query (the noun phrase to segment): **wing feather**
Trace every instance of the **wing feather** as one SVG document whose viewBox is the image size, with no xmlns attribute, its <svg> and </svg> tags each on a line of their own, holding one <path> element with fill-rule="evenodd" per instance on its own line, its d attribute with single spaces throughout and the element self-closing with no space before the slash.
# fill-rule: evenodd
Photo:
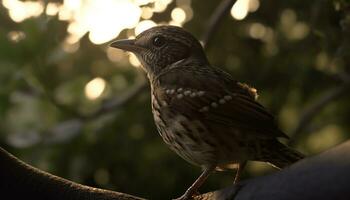
<svg viewBox="0 0 350 200">
<path fill-rule="evenodd" d="M 232 77 L 228 74 L 216 69 L 214 73 L 203 73 L 198 70 L 192 73 L 194 75 L 189 78 L 181 73 L 190 73 L 183 68 L 178 71 L 174 70 L 174 73 L 166 73 L 171 76 L 163 76 L 160 81 L 163 82 L 164 90 L 171 88 L 177 92 L 170 94 L 163 93 L 169 104 L 170 108 L 177 112 L 189 115 L 194 116 L 207 125 L 213 124 L 217 127 L 221 127 L 221 130 L 235 129 L 242 130 L 247 134 L 252 134 L 256 137 L 269 138 L 284 137 L 288 137 L 278 128 L 274 118 L 263 106 L 256 101 L 257 94 L 255 89 L 232 79 Z M 194 93 L 202 92 L 202 95 L 184 95 L 185 90 Z M 182 88 L 180 92 L 177 91 L 178 88 Z M 183 94 L 179 99 L 178 94 Z M 225 99 L 225 103 L 219 101 Z M 209 109 L 202 109 L 206 107 Z"/>
</svg>

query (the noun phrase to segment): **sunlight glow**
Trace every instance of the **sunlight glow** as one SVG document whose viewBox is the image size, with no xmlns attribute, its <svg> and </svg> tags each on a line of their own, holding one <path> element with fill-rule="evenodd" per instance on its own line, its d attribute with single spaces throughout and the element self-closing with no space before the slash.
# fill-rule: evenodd
<svg viewBox="0 0 350 200">
<path fill-rule="evenodd" d="M 235 19 L 240 20 L 244 19 L 247 16 L 248 12 L 249 0 L 237 0 L 235 4 L 233 6 L 231 10 L 231 14 Z"/>
<path fill-rule="evenodd" d="M 2 3 L 4 7 L 8 9 L 10 18 L 16 22 L 21 22 L 31 17 L 37 17 L 43 13 L 49 16 L 54 16 L 58 15 L 59 20 L 68 22 L 67 30 L 68 34 L 66 41 L 70 44 L 74 44 L 80 40 L 85 34 L 89 34 L 88 36 L 91 42 L 95 44 L 102 44 L 116 38 L 123 29 L 132 29 L 137 27 L 136 34 L 146 29 L 156 25 L 155 21 L 150 20 L 154 13 L 164 12 L 173 0 L 89 0 L 63 0 L 63 2 L 47 2 L 46 7 L 43 0 L 31 1 L 9 0 L 3 0 Z M 175 8 L 171 14 L 173 23 L 180 25 L 192 18 L 193 13 L 190 4 L 191 0 L 182 0 L 177 2 L 179 7 Z M 141 18 L 145 21 L 140 21 Z M 166 24 L 169 22 L 163 22 Z"/>
<path fill-rule="evenodd" d="M 137 35 L 144 31 L 157 25 L 154 21 L 150 20 L 144 20 L 140 22 L 139 22 L 135 29 L 135 35 Z"/>
<path fill-rule="evenodd" d="M 231 9 L 231 14 L 234 19 L 238 20 L 242 20 L 247 16 L 249 12 L 254 12 L 259 8 L 260 4 L 259 0 L 237 0 Z"/>
<path fill-rule="evenodd" d="M 141 65 L 141 64 L 137 58 L 133 53 L 129 53 L 129 60 L 130 64 L 136 67 L 140 67 Z"/>
<path fill-rule="evenodd" d="M 154 12 L 161 12 L 165 11 L 166 7 L 167 9 L 168 4 L 169 4 L 173 1 L 171 0 L 158 0 L 154 2 L 154 6 L 153 8 Z"/>
<path fill-rule="evenodd" d="M 95 78 L 86 84 L 85 89 L 85 95 L 88 99 L 93 100 L 94 100 L 101 96 L 103 92 L 105 89 L 106 85 L 106 81 L 103 79 L 99 77 L 98 77 L 96 78 Z"/>
<path fill-rule="evenodd" d="M 142 5 L 151 4 L 149 3 L 154 3 L 155 0 L 134 0 L 134 3 L 140 6 Z"/>
<path fill-rule="evenodd" d="M 179 23 L 183 23 L 186 19 L 186 15 L 185 11 L 181 8 L 177 7 L 178 8 L 173 9 L 171 13 L 171 16 L 174 21 Z"/>
<path fill-rule="evenodd" d="M 89 31 L 89 37 L 92 42 L 96 44 L 101 44 L 109 41 L 114 38 L 118 36 L 121 31 L 126 28 L 134 28 L 137 24 L 141 15 L 141 9 L 137 6 L 131 2 L 127 0 L 105 0 L 102 5 L 100 1 L 94 0 L 90 0 L 85 6 L 85 8 L 78 12 L 74 20 L 81 25 L 81 28 L 86 28 L 87 31 Z"/>
<path fill-rule="evenodd" d="M 186 19 L 185 23 L 186 22 L 192 19 L 193 17 L 193 12 L 192 8 L 188 5 L 184 5 L 179 8 L 183 9 L 186 15 Z"/>
<path fill-rule="evenodd" d="M 81 2 L 82 4 L 81 0 L 64 0 L 64 3 L 65 7 L 66 7 L 70 10 L 75 11 L 73 10 L 78 10 L 81 6 Z"/>
<path fill-rule="evenodd" d="M 45 10 L 46 15 L 51 16 L 57 15 L 57 14 L 59 11 L 59 4 L 57 3 L 53 3 L 51 2 L 47 4 L 46 11 Z"/>
<path fill-rule="evenodd" d="M 142 10 L 141 18 L 142 17 L 144 19 L 149 19 L 153 16 L 153 12 L 151 8 L 147 7 L 143 7 Z"/>
<path fill-rule="evenodd" d="M 42 1 L 25 1 L 25 2 L 17 0 L 3 0 L 2 2 L 3 6 L 9 10 L 9 15 L 13 21 L 17 22 L 21 22 L 26 19 L 32 17 L 36 17 L 43 13 L 44 9 L 44 5 Z"/>
</svg>

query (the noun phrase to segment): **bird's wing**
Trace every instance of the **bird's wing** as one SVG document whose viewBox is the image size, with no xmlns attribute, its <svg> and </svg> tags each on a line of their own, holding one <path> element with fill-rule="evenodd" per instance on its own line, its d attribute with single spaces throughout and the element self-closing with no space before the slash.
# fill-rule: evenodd
<svg viewBox="0 0 350 200">
<path fill-rule="evenodd" d="M 215 126 L 219 126 L 223 129 L 230 129 L 245 130 L 244 132 L 255 135 L 254 137 L 270 138 L 283 137 L 287 137 L 276 125 L 274 117 L 260 104 L 255 100 L 256 96 L 256 91 L 248 86 L 232 80 L 219 80 L 216 78 L 210 81 L 211 77 L 206 77 L 206 82 L 201 84 L 185 84 L 188 86 L 180 87 L 176 87 L 169 91 L 167 95 L 170 108 L 180 113 L 194 115 L 201 121 L 208 124 L 215 124 Z M 197 82 L 195 76 L 193 76 L 190 82 Z M 195 89 L 190 85 L 195 86 Z"/>
</svg>

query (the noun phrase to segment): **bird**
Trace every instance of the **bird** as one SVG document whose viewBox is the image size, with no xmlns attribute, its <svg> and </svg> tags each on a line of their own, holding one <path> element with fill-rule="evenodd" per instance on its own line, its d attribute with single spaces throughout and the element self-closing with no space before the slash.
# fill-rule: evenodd
<svg viewBox="0 0 350 200">
<path fill-rule="evenodd" d="M 142 32 L 133 39 L 116 40 L 110 44 L 111 47 L 131 52 L 137 57 L 148 77 L 151 89 L 151 102 L 153 117 L 159 133 L 165 143 L 181 157 L 190 163 L 202 168 L 202 173 L 178 200 L 190 199 L 197 194 L 199 188 L 211 173 L 217 170 L 236 169 L 235 184 L 239 181 L 243 169 L 247 161 L 260 161 L 269 163 L 279 169 L 288 166 L 304 157 L 304 155 L 280 142 L 278 138 L 289 138 L 286 134 L 280 130 L 273 115 L 257 101 L 258 94 L 256 89 L 235 79 L 228 73 L 217 67 L 212 66 L 209 62 L 201 44 L 191 33 L 180 27 L 168 25 L 159 25 Z"/>
</svg>

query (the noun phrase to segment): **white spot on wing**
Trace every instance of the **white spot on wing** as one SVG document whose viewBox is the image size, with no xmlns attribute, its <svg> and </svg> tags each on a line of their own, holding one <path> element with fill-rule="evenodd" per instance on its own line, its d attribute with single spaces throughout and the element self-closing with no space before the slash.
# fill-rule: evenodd
<svg viewBox="0 0 350 200">
<path fill-rule="evenodd" d="M 185 96 L 187 96 L 191 94 L 191 91 L 190 90 L 186 90 L 184 93 Z"/>
<path fill-rule="evenodd" d="M 205 112 L 209 111 L 209 107 L 207 106 L 202 107 L 199 111 L 201 112 Z"/>
<path fill-rule="evenodd" d="M 198 92 L 197 93 L 198 96 L 203 96 L 205 92 L 204 91 L 200 91 Z"/>
<path fill-rule="evenodd" d="M 225 94 L 224 99 L 228 101 L 232 100 L 232 97 L 230 95 L 226 95 Z"/>
<path fill-rule="evenodd" d="M 182 94 L 178 94 L 177 97 L 179 99 L 183 98 L 184 95 Z"/>
<path fill-rule="evenodd" d="M 162 101 L 161 104 L 162 102 L 162 106 L 168 106 L 168 105 L 166 101 Z"/>
<path fill-rule="evenodd" d="M 222 104 L 226 103 L 225 99 L 223 98 L 219 100 L 219 103 Z"/>
</svg>

